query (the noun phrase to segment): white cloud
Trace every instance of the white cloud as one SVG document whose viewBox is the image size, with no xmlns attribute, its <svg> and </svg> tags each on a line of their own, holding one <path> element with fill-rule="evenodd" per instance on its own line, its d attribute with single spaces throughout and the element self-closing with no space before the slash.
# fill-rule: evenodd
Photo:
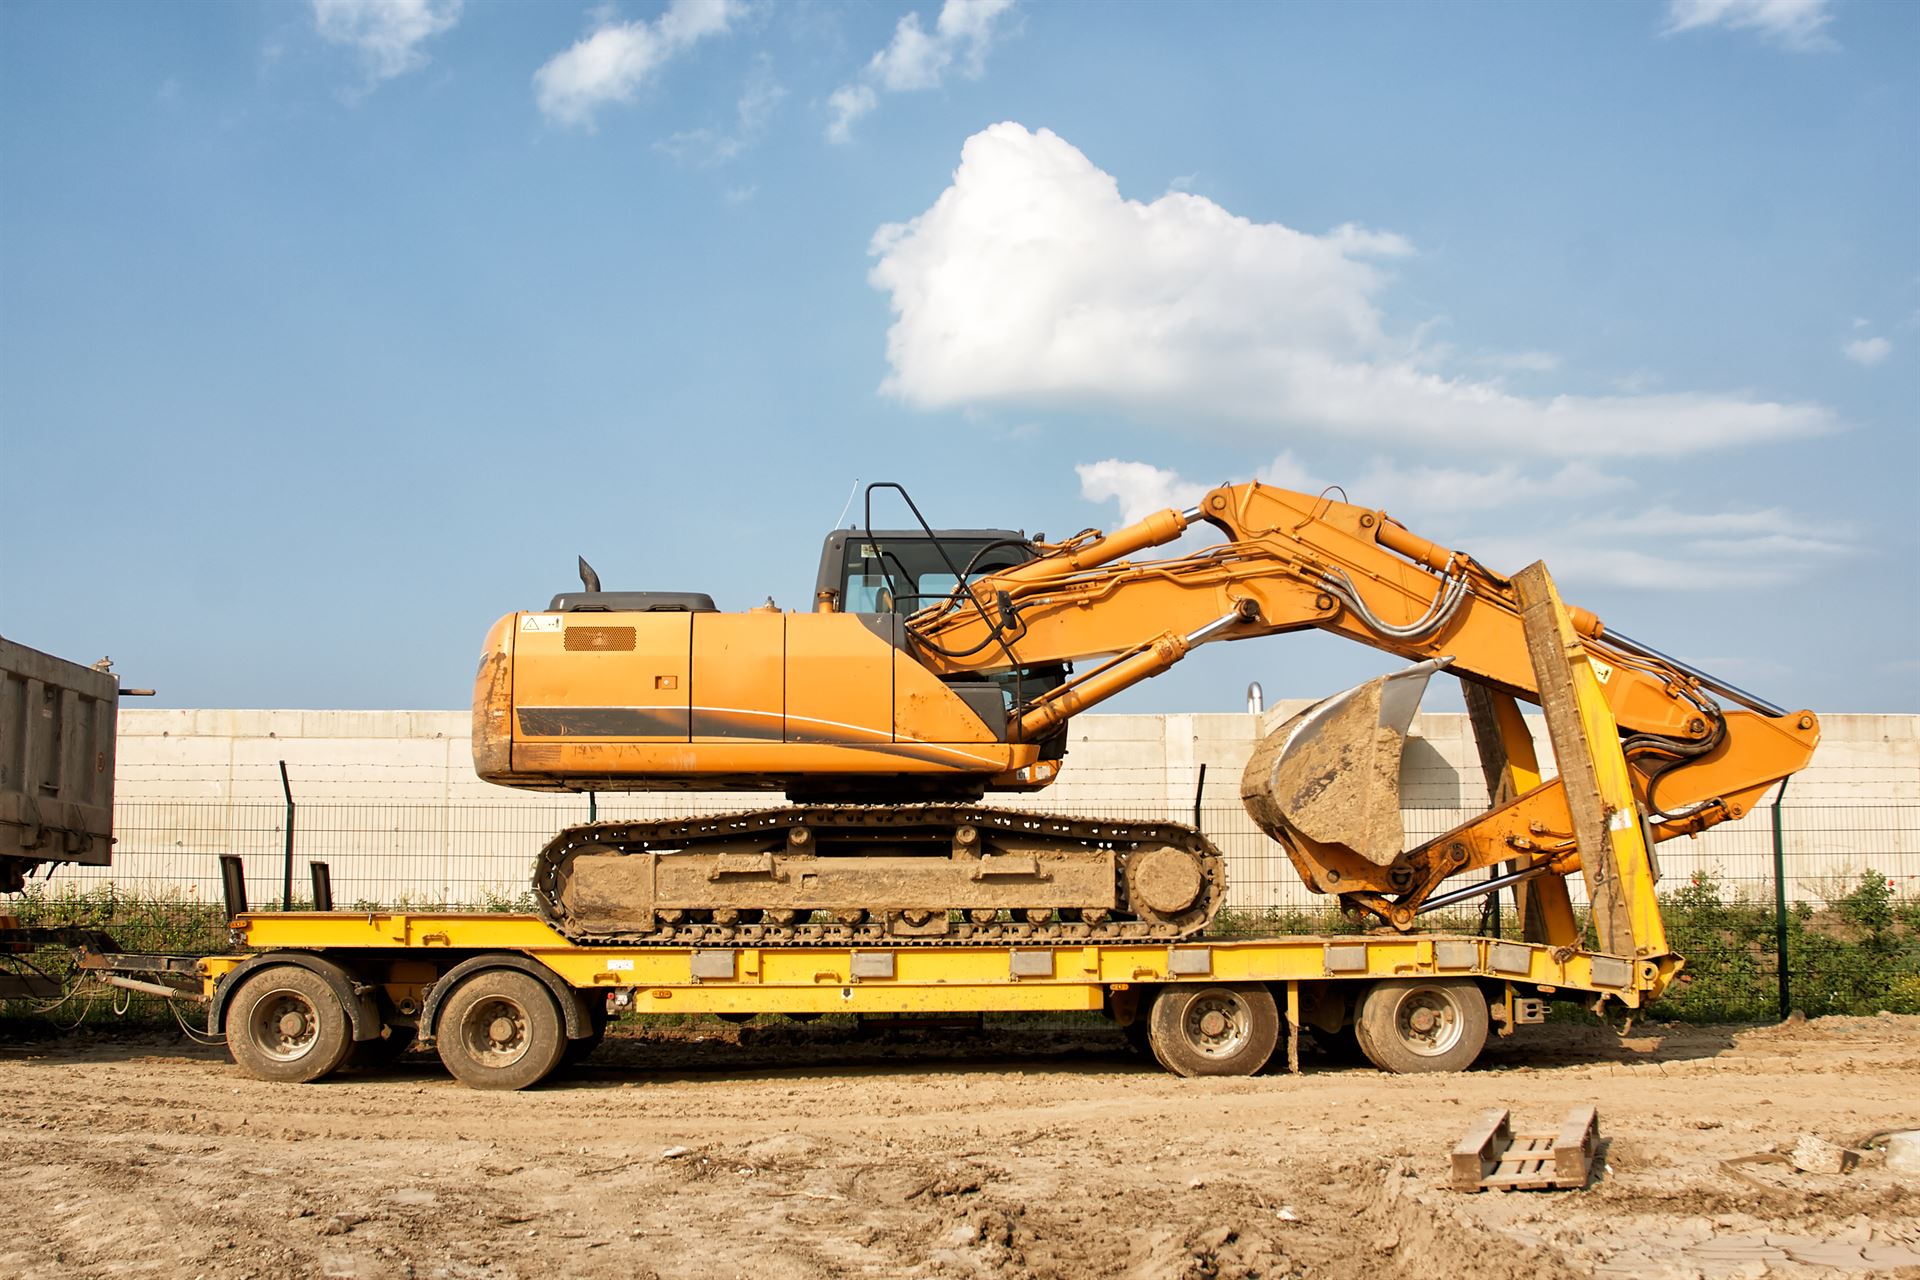
<svg viewBox="0 0 1920 1280">
<path fill-rule="evenodd" d="M 429 38 L 449 30 L 458 22 L 463 0 L 312 0 L 316 31 L 328 43 L 356 48 L 370 85 L 424 66 L 429 59 L 418 47 Z"/>
<path fill-rule="evenodd" d="M 759 139 L 787 91 L 774 79 L 770 59 L 762 54 L 756 61 L 735 107 L 735 118 L 729 128 L 701 128 L 680 132 L 654 144 L 655 148 L 681 161 L 705 167 L 719 165 L 735 158 Z"/>
<path fill-rule="evenodd" d="M 1148 204 L 1122 198 L 1115 180 L 1057 135 L 1003 122 L 968 139 L 951 186 L 921 216 L 876 232 L 870 283 L 889 294 L 895 321 L 888 334 L 888 392 L 924 409 L 977 405 L 1100 408 L 1188 423 L 1211 420 L 1244 434 L 1315 431 L 1332 436 L 1569 456 L 1683 455 L 1709 448 L 1817 433 L 1837 425 L 1826 407 L 1718 393 L 1520 396 L 1494 381 L 1448 372 L 1418 338 L 1390 333 L 1379 300 L 1388 279 L 1382 264 L 1414 251 L 1404 237 L 1348 224 L 1319 236 L 1237 216 L 1204 197 L 1172 191 Z"/>
<path fill-rule="evenodd" d="M 1633 489 L 1632 480 L 1601 471 L 1585 461 L 1572 461 L 1536 474 L 1512 463 L 1477 470 L 1444 465 L 1402 464 L 1381 456 L 1372 459 L 1352 477 L 1338 481 L 1315 472 L 1288 450 L 1254 473 L 1256 480 L 1314 495 L 1337 487 L 1348 500 L 1417 522 L 1428 517 L 1513 509 L 1531 504 L 1576 502 Z M 1123 524 L 1166 507 L 1187 508 L 1212 487 L 1147 463 L 1110 459 L 1076 466 L 1083 498 L 1095 502 L 1118 500 Z"/>
<path fill-rule="evenodd" d="M 1337 487 L 1286 451 L 1256 473 L 1260 481 L 1311 495 L 1328 490 L 1357 505 L 1384 510 L 1420 534 L 1469 552 L 1497 572 L 1509 573 L 1543 558 L 1558 577 L 1571 583 L 1661 590 L 1744 590 L 1806 579 L 1858 550 L 1859 531 L 1848 523 L 1814 521 L 1779 508 L 1714 511 L 1684 510 L 1658 503 L 1635 508 L 1617 506 L 1620 497 L 1634 482 L 1576 461 L 1538 473 L 1510 463 L 1480 470 L 1401 464 L 1378 457 Z M 1076 467 L 1084 499 L 1120 504 L 1116 528 L 1167 507 L 1190 508 L 1212 487 L 1150 464 L 1112 458 Z M 1490 518 L 1502 527 L 1472 533 L 1469 524 Z M 1539 517 L 1541 507 L 1551 507 L 1552 519 Z M 1616 505 L 1594 508 L 1596 498 Z"/>
<path fill-rule="evenodd" d="M 1857 530 L 1847 522 L 1810 520 L 1783 508 L 1712 511 L 1679 510 L 1664 504 L 1628 512 L 1616 511 L 1576 518 L 1566 525 L 1570 532 L 1603 540 L 1634 536 L 1678 543 L 1698 550 L 1733 553 L 1745 547 L 1768 555 L 1776 552 L 1824 554 L 1838 554 L 1851 551 Z"/>
<path fill-rule="evenodd" d="M 863 83 L 837 88 L 830 96 L 828 104 L 832 115 L 826 133 L 828 140 L 835 143 L 845 143 L 851 140 L 851 127 L 855 122 L 875 109 L 878 101 L 875 91 Z"/>
<path fill-rule="evenodd" d="M 1846 342 L 1841 349 L 1844 356 L 1849 360 L 1863 366 L 1870 367 L 1879 363 L 1889 355 L 1892 349 L 1890 341 L 1884 337 L 1875 336 Z"/>
<path fill-rule="evenodd" d="M 550 122 L 592 128 L 596 110 L 610 103 L 627 103 L 661 66 L 702 39 L 725 33 L 743 8 L 739 0 L 673 0 L 656 21 L 606 22 L 540 67 L 534 77 L 537 104 Z"/>
<path fill-rule="evenodd" d="M 1405 466 L 1374 458 L 1350 487 L 1357 501 L 1415 518 L 1433 514 L 1474 513 L 1529 504 L 1574 502 L 1631 489 L 1634 483 L 1625 477 L 1605 472 L 1584 461 L 1572 461 L 1536 474 L 1510 462 L 1483 469 L 1418 464 Z"/>
<path fill-rule="evenodd" d="M 1117 501 L 1120 509 L 1119 525 L 1131 524 L 1145 516 L 1166 508 L 1189 509 L 1208 491 L 1209 486 L 1184 480 L 1175 473 L 1142 462 L 1107 459 L 1076 466 L 1083 497 L 1092 502 Z"/>
<path fill-rule="evenodd" d="M 972 79 L 984 74 L 986 57 L 996 39 L 1001 18 L 1014 8 L 1014 0 L 945 0 L 931 33 L 925 29 L 919 12 L 910 12 L 899 20 L 890 43 L 871 58 L 864 72 L 865 83 L 844 85 L 828 97 L 830 117 L 825 136 L 835 144 L 850 141 L 852 125 L 879 105 L 876 87 L 893 93 L 940 88 L 950 70 Z"/>
<path fill-rule="evenodd" d="M 1525 373 L 1549 373 L 1557 371 L 1563 362 L 1555 353 L 1536 351 L 1519 351 L 1515 352 L 1497 352 L 1475 356 L 1473 364 L 1501 371 Z"/>
<path fill-rule="evenodd" d="M 947 70 L 958 61 L 962 74 L 974 78 L 984 73 L 985 58 L 994 38 L 994 26 L 1001 15 L 1012 8 L 1013 0 L 945 0 L 932 35 L 922 30 L 919 13 L 909 13 L 899 21 L 891 44 L 874 56 L 868 67 L 878 82 L 892 92 L 938 88 Z"/>
<path fill-rule="evenodd" d="M 1779 508 L 1719 511 L 1684 511 L 1659 505 L 1639 510 L 1614 510 L 1572 517 L 1541 531 L 1488 538 L 1474 551 L 1488 563 L 1510 568 L 1541 558 L 1563 579 L 1631 588 L 1669 590 L 1747 590 L 1806 580 L 1858 550 L 1858 530 L 1843 522 L 1814 522 Z"/>
<path fill-rule="evenodd" d="M 1660 34 L 1667 35 L 1714 27 L 1751 31 L 1783 48 L 1801 52 L 1833 50 L 1839 46 L 1825 31 L 1832 19 L 1830 0 L 1669 0 L 1666 17 Z"/>
</svg>

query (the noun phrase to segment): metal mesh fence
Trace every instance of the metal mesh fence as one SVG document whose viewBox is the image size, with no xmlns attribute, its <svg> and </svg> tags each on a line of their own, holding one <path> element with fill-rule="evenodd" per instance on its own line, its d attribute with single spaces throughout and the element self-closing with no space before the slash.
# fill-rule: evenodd
<svg viewBox="0 0 1920 1280">
<path fill-rule="evenodd" d="M 240 855 L 255 910 L 282 906 L 291 849 L 292 906 L 310 905 L 308 863 L 327 864 L 336 908 L 528 910 L 527 880 L 534 855 L 560 827 L 584 821 L 716 813 L 754 806 L 738 797 L 522 797 L 494 804 L 314 802 L 296 804 L 133 800 L 118 805 L 113 866 L 64 869 L 32 885 L 12 908 L 25 922 L 108 926 L 127 949 L 210 951 L 226 946 L 217 855 Z M 1793 1003 L 1810 1013 L 1920 1010 L 1920 806 L 1784 804 L 1657 849 L 1669 942 L 1687 958 L 1692 981 L 1662 1002 L 1663 1014 L 1698 1018 L 1761 1018 L 1778 1010 L 1782 937 Z M 1328 897 L 1306 890 L 1283 850 L 1258 830 L 1238 804 L 1185 807 L 1103 801 L 1096 811 L 1115 819 L 1197 821 L 1229 860 L 1229 894 L 1215 933 L 1348 932 L 1361 926 L 1342 916 Z M 1512 909 L 1492 910 L 1485 899 L 1428 918 L 1433 929 L 1514 933 Z M 1445 805 L 1404 810 L 1408 843 L 1428 840 L 1475 816 L 1477 809 Z M 1069 808 L 1030 800 L 1005 807 Z M 1576 906 L 1584 902 L 1584 886 L 1575 881 Z"/>
</svg>

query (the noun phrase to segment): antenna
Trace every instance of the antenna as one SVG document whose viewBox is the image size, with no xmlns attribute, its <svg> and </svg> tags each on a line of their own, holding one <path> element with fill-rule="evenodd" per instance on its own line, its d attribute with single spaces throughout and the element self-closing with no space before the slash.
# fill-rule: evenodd
<svg viewBox="0 0 1920 1280">
<path fill-rule="evenodd" d="M 856 476 L 850 489 L 847 499 L 839 516 L 834 523 L 834 528 L 840 528 L 860 487 L 860 479 Z"/>
</svg>

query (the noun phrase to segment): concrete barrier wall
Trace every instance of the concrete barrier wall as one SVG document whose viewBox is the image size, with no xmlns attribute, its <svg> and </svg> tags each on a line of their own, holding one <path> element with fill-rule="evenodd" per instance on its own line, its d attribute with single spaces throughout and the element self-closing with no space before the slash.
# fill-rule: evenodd
<svg viewBox="0 0 1920 1280">
<path fill-rule="evenodd" d="M 245 855 L 256 902 L 278 897 L 285 840 L 279 761 L 286 761 L 296 803 L 296 895 L 303 895 L 308 860 L 329 862 L 339 904 L 509 901 L 523 891 L 531 855 L 560 827 L 588 817 L 586 797 L 517 792 L 483 783 L 472 773 L 466 712 L 124 709 L 119 717 L 115 866 L 60 871 L 59 884 L 115 883 L 142 892 L 217 895 L 216 853 Z M 1259 737 L 1305 704 L 1291 702 L 1257 717 L 1243 714 L 1089 715 L 1075 719 L 1063 779 L 1046 793 L 994 803 L 1119 816 L 1191 820 L 1202 766 L 1201 826 L 1228 854 L 1235 907 L 1324 906 L 1327 900 L 1304 890 L 1282 852 L 1252 827 L 1238 801 L 1239 774 Z M 1903 895 L 1920 896 L 1920 716 L 1838 715 L 1823 719 L 1824 739 L 1812 765 L 1791 781 L 1782 811 L 1792 897 L 1821 900 L 1870 867 L 1890 875 Z M 1482 809 L 1486 795 L 1465 715 L 1431 714 L 1418 718 L 1401 777 L 1409 841 L 1435 836 Z M 1659 850 L 1666 879 L 1708 872 L 1756 894 L 1771 894 L 1772 823 L 1766 811 L 1693 840 L 1670 841 Z M 723 811 L 779 801 L 778 794 L 637 794 L 599 796 L 601 818 Z M 1552 760 L 1543 726 L 1533 722 L 1542 761 Z"/>
</svg>

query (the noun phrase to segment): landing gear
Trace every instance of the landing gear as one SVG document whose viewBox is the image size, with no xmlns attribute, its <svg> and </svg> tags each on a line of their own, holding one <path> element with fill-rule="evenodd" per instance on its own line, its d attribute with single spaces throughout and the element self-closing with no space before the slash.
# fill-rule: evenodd
<svg viewBox="0 0 1920 1280">
<path fill-rule="evenodd" d="M 1488 1001 L 1477 983 L 1463 979 L 1395 979 L 1374 984 L 1360 1001 L 1353 1028 L 1360 1050 L 1380 1070 L 1396 1073 L 1445 1072 L 1463 1070 L 1476 1060 L 1485 1044 L 1490 1022 Z"/>
</svg>

